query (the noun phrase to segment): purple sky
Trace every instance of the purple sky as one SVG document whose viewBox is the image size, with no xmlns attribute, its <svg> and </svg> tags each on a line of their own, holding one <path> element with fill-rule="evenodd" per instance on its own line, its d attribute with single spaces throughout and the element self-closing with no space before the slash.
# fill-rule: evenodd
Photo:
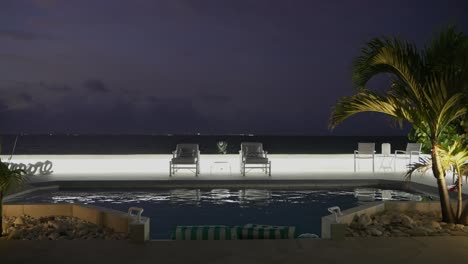
<svg viewBox="0 0 468 264">
<path fill-rule="evenodd" d="M 364 114 L 349 119 L 332 132 L 326 128 L 331 108 L 340 97 L 352 94 L 353 88 L 350 76 L 350 65 L 362 46 L 373 37 L 386 35 L 403 37 L 422 44 L 429 40 L 435 31 L 451 23 L 456 24 L 461 31 L 468 32 L 467 1 L 396 0 L 392 1 L 360 0 L 346 1 L 222 0 L 198 1 L 180 0 L 106 0 L 78 0 L 74 1 L 44 0 L 0 0 L 0 133 L 146 133 L 210 133 L 214 134 L 235 133 L 333 135 L 405 135 L 408 130 L 393 127 L 385 116 L 377 114 Z M 381 89 L 383 83 L 376 81 L 373 86 Z"/>
</svg>

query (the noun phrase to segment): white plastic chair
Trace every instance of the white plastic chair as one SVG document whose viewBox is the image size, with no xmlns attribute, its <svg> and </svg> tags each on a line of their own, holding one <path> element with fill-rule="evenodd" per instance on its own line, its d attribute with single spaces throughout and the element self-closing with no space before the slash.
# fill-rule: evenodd
<svg viewBox="0 0 468 264">
<path fill-rule="evenodd" d="M 412 159 L 413 156 L 417 156 L 419 159 L 419 157 L 421 153 L 422 143 L 407 143 L 406 150 L 395 150 L 395 154 L 394 160 L 395 164 L 395 170 L 396 168 L 396 159 L 408 159 L 408 165 L 411 163 Z"/>
<path fill-rule="evenodd" d="M 375 143 L 358 143 L 358 150 L 354 150 L 354 172 L 356 172 L 357 164 L 357 159 L 372 159 L 372 170 L 374 173 L 375 169 L 375 164 L 374 159 L 375 161 Z"/>
</svg>

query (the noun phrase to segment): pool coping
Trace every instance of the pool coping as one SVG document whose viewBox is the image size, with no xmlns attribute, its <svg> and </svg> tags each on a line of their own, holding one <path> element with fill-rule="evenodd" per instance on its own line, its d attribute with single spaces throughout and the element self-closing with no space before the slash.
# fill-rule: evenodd
<svg viewBox="0 0 468 264">
<path fill-rule="evenodd" d="M 361 187 L 394 188 L 421 193 L 427 195 L 438 197 L 438 191 L 437 187 L 426 185 L 421 183 L 379 179 L 371 180 L 367 179 L 347 180 L 340 179 L 328 180 L 263 180 L 253 179 L 251 180 L 205 180 L 201 181 L 197 180 L 176 180 L 172 181 L 160 180 L 112 181 L 57 181 L 39 182 L 28 185 L 26 189 L 19 189 L 4 197 L 5 202 L 18 196 L 37 191 L 66 189 L 64 190 L 83 189 L 87 189 L 91 190 L 96 189 L 115 190 L 138 189 L 142 190 L 147 189 L 172 189 L 176 188 L 189 189 L 207 189 L 220 188 L 233 189 L 240 188 L 284 190 L 293 189 L 328 189 Z M 463 199 L 467 199 L 468 195 L 463 193 Z M 456 199 L 455 194 L 451 199 Z"/>
</svg>

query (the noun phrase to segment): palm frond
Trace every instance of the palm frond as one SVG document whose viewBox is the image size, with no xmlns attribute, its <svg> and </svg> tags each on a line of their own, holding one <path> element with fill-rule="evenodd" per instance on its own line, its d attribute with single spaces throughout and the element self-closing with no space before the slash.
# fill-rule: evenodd
<svg viewBox="0 0 468 264">
<path fill-rule="evenodd" d="M 405 89 L 400 91 L 404 93 L 408 98 L 412 98 L 415 103 L 419 102 L 422 95 L 420 93 L 420 80 L 423 75 L 424 69 L 424 64 L 418 51 L 414 44 L 401 40 L 384 38 L 382 39 L 374 39 L 368 43 L 366 47 L 361 50 L 361 56 L 354 61 L 352 69 L 352 77 L 354 82 L 357 87 L 364 87 L 371 78 L 381 73 L 390 73 L 398 77 L 404 85 Z"/>
<path fill-rule="evenodd" d="M 432 168 L 432 159 L 429 157 L 420 157 L 418 161 L 419 162 L 415 162 L 408 165 L 408 170 L 404 176 L 405 181 L 411 181 L 411 178 L 414 172 L 417 171 L 421 172 L 421 175 L 428 173 L 426 172 Z"/>
<path fill-rule="evenodd" d="M 16 186 L 19 186 L 23 184 L 28 180 L 25 176 L 26 172 L 25 171 L 20 169 L 10 170 L 7 165 L 0 160 L 0 191 L 5 192 Z"/>
<path fill-rule="evenodd" d="M 453 72 L 458 74 L 457 78 L 451 79 L 458 82 L 454 82 L 449 89 L 460 88 L 456 86 L 466 86 L 468 79 L 468 36 L 456 30 L 456 27 L 452 25 L 445 30 L 434 36 L 430 44 L 425 51 L 427 64 L 431 69 L 432 72 Z"/>
<path fill-rule="evenodd" d="M 340 123 L 345 119 L 355 114 L 369 111 L 383 113 L 387 114 L 391 116 L 397 117 L 397 112 L 391 98 L 386 98 L 378 95 L 370 91 L 366 90 L 361 90 L 356 94 L 352 96 L 346 97 L 341 98 L 339 102 L 334 106 L 330 119 L 330 127 L 333 128 Z"/>
<path fill-rule="evenodd" d="M 437 120 L 438 121 L 434 123 L 438 125 L 434 128 L 434 133 L 438 139 L 441 134 L 450 123 L 466 114 L 467 110 L 466 106 L 462 106 L 462 94 L 455 94 L 446 101 L 442 108 L 438 113 Z"/>
<path fill-rule="evenodd" d="M 465 169 L 468 164 L 468 149 L 459 141 L 455 141 L 455 143 L 447 148 L 445 148 L 438 144 L 436 148 L 440 155 L 441 165 L 444 171 L 452 170 L 450 169 L 454 167 L 456 175 L 461 178 L 464 174 Z M 421 171 L 423 176 L 428 170 L 432 168 L 432 159 L 429 157 L 420 157 L 418 162 L 412 163 L 408 166 L 408 170 L 405 175 L 405 180 L 410 181 L 412 175 L 416 170 Z"/>
<path fill-rule="evenodd" d="M 437 140 L 451 122 L 457 119 L 467 119 L 468 85 L 468 37 L 452 27 L 436 37 L 428 48 L 419 51 L 414 44 L 402 40 L 386 38 L 372 39 L 361 51 L 361 55 L 353 62 L 352 77 L 355 85 L 359 88 L 354 96 L 345 97 L 340 100 L 332 110 L 328 126 L 332 129 L 345 119 L 357 113 L 369 111 L 384 113 L 396 119 L 400 124 L 405 120 L 417 127 L 424 128 L 424 132 L 432 139 Z M 368 81 L 373 77 L 382 73 L 391 73 L 392 84 L 386 94 L 380 96 L 364 88 Z"/>
</svg>

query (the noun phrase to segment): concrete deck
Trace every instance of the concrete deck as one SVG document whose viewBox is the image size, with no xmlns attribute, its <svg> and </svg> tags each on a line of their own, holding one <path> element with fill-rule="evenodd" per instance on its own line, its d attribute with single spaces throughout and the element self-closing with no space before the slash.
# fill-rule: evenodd
<svg viewBox="0 0 468 264">
<path fill-rule="evenodd" d="M 261 240 L 239 241 L 164 241 L 150 242 L 143 244 L 134 244 L 124 241 L 23 241 L 0 241 L 0 254 L 2 263 L 65 263 L 69 264 L 96 263 L 152 263 L 202 263 L 211 264 L 218 263 L 249 264 L 266 263 L 270 264 L 281 263 L 379 263 L 383 264 L 388 263 L 465 263 L 468 256 L 468 237 L 415 237 L 411 238 L 350 238 L 342 241 L 324 240 Z"/>
<path fill-rule="evenodd" d="M 159 186 L 182 185 L 188 186 L 209 185 L 215 185 L 221 182 L 243 184 L 270 184 L 275 182 L 284 184 L 301 183 L 332 183 L 343 184 L 349 181 L 377 181 L 381 180 L 401 182 L 404 178 L 408 160 L 402 159 L 394 160 L 394 156 L 386 157 L 377 154 L 375 161 L 375 171 L 372 173 L 372 161 L 366 159 L 358 160 L 358 170 L 354 173 L 354 159 L 352 154 L 310 155 L 273 154 L 268 156 L 272 163 L 272 176 L 269 177 L 258 170 L 248 172 L 245 177 L 240 174 L 239 155 L 201 155 L 201 173 L 197 178 L 192 171 L 181 171 L 169 178 L 169 161 L 172 155 L 15 155 L 11 162 L 28 164 L 48 160 L 53 162 L 53 174 L 45 176 L 39 175 L 31 177 L 30 184 L 58 183 L 62 185 L 77 186 L 86 182 L 88 187 L 99 183 L 104 186 L 103 182 L 111 182 L 120 186 Z M 429 186 L 436 187 L 436 182 L 430 171 L 424 177 L 417 173 L 413 175 L 412 182 Z M 448 176 L 446 180 L 448 185 L 452 184 L 452 177 Z M 464 184 L 463 193 L 468 194 L 468 185 Z M 0 156 L 4 162 L 8 157 Z M 215 162 L 225 162 L 220 164 Z"/>
</svg>

